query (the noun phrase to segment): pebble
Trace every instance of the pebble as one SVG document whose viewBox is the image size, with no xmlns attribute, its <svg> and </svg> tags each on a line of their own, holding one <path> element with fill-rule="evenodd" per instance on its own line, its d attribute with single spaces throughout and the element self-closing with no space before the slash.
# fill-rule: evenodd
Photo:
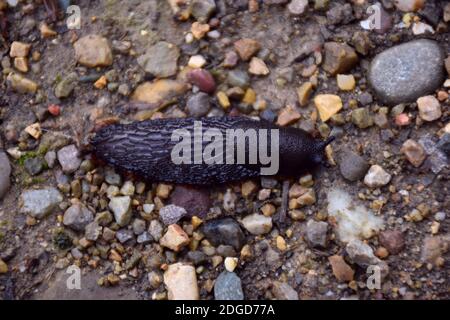
<svg viewBox="0 0 450 320">
<path fill-rule="evenodd" d="M 163 235 L 163 233 L 164 229 L 162 224 L 157 220 L 152 220 L 150 223 L 148 230 L 149 234 L 153 237 L 155 241 L 159 241 Z"/>
<path fill-rule="evenodd" d="M 440 103 L 439 102 L 434 96 L 430 95 L 428 96 L 420 97 L 417 101 L 419 112 L 420 117 L 425 121 L 430 121 L 428 122 L 434 121 L 438 119 L 442 116 L 442 112 Z"/>
<path fill-rule="evenodd" d="M 276 299 L 279 300 L 299 300 L 298 294 L 289 284 L 282 282 L 278 281 L 274 281 L 272 285 L 272 292 Z"/>
<path fill-rule="evenodd" d="M 13 72 L 8 75 L 7 80 L 10 85 L 11 85 L 12 89 L 19 93 L 36 93 L 38 87 L 37 83 L 31 80 L 26 78 L 19 74 Z"/>
<path fill-rule="evenodd" d="M 384 231 L 380 232 L 379 236 L 379 240 L 380 244 L 388 250 L 390 254 L 398 254 L 403 250 L 405 243 L 404 236 L 402 232 L 398 230 L 386 230 L 388 231 Z"/>
<path fill-rule="evenodd" d="M 362 267 L 366 267 L 369 265 L 376 265 L 379 263 L 379 259 L 374 255 L 373 250 L 370 246 L 359 240 L 353 240 L 346 245 L 346 251 L 350 259 L 355 263 Z"/>
<path fill-rule="evenodd" d="M 421 253 L 421 260 L 424 262 L 429 263 L 433 265 L 442 266 L 445 261 L 442 256 L 446 252 L 450 249 L 450 240 L 447 235 L 447 238 L 439 236 L 426 236 L 423 242 Z"/>
<path fill-rule="evenodd" d="M 333 273 L 337 280 L 341 282 L 349 282 L 353 280 L 355 271 L 347 264 L 342 256 L 337 255 L 333 255 L 328 258 L 329 261 L 332 268 Z"/>
<path fill-rule="evenodd" d="M 11 168 L 9 160 L 5 152 L 1 150 L 0 151 L 0 200 L 3 198 L 9 189 L 10 185 L 10 180 Z"/>
<path fill-rule="evenodd" d="M 296 111 L 293 107 L 289 106 L 285 107 L 287 108 L 282 109 L 277 119 L 277 125 L 281 126 L 285 126 L 289 125 L 298 121 L 301 117 L 300 113 Z"/>
<path fill-rule="evenodd" d="M 126 181 L 123 185 L 121 189 L 120 188 L 120 193 L 123 195 L 128 196 L 132 196 L 135 192 L 136 189 L 132 181 Z"/>
<path fill-rule="evenodd" d="M 24 166 L 26 170 L 31 176 L 35 176 L 41 173 L 44 169 L 44 162 L 42 158 L 40 157 L 35 157 L 31 158 L 27 158 L 24 163 Z"/>
<path fill-rule="evenodd" d="M 262 235 L 267 233 L 271 231 L 272 227 L 272 218 L 259 214 L 256 213 L 249 215 L 242 219 L 241 222 L 245 229 L 254 235 Z"/>
<path fill-rule="evenodd" d="M 289 11 L 290 14 L 293 15 L 298 16 L 303 14 L 307 8 L 308 6 L 308 0 L 292 0 L 288 5 L 287 7 Z"/>
<path fill-rule="evenodd" d="M 337 84 L 340 90 L 345 91 L 352 91 L 355 89 L 356 83 L 355 79 L 353 75 L 348 75 L 338 74 L 337 77 Z"/>
<path fill-rule="evenodd" d="M 0 260 L 0 274 L 6 274 L 8 271 L 8 267 L 6 263 L 1 259 Z"/>
<path fill-rule="evenodd" d="M 217 219 L 208 221 L 203 225 L 202 230 L 206 238 L 215 246 L 217 246 L 221 244 L 225 245 L 229 245 L 233 246 L 236 250 L 240 250 L 245 243 L 245 236 L 238 223 L 234 219 L 230 218 L 224 218 L 222 219 Z"/>
<path fill-rule="evenodd" d="M 224 261 L 224 263 L 225 269 L 229 272 L 233 272 L 237 266 L 238 264 L 238 258 L 234 257 L 226 257 Z"/>
<path fill-rule="evenodd" d="M 83 231 L 88 224 L 94 220 L 94 216 L 92 212 L 86 207 L 80 203 L 76 203 L 67 209 L 64 214 L 63 221 L 64 224 L 72 229 L 79 231 Z"/>
<path fill-rule="evenodd" d="M 195 268 L 192 266 L 181 263 L 176 263 L 168 266 L 168 267 L 164 274 L 164 283 L 167 287 L 169 300 L 199 300 L 199 292 Z"/>
<path fill-rule="evenodd" d="M 78 80 L 78 75 L 74 72 L 72 72 L 65 77 L 56 85 L 55 90 L 55 96 L 58 98 L 66 98 L 70 96 L 76 85 Z"/>
<path fill-rule="evenodd" d="M 418 11 L 424 7 L 426 0 L 397 0 L 395 1 L 394 2 L 395 6 L 400 10 L 406 12 L 413 12 Z"/>
<path fill-rule="evenodd" d="M 216 85 L 215 81 L 213 77 L 210 72 L 204 69 L 195 69 L 193 70 L 188 72 L 187 77 L 190 83 L 194 84 L 196 86 L 202 91 L 208 93 L 212 93 L 215 91 Z"/>
<path fill-rule="evenodd" d="M 141 56 L 137 59 L 138 64 L 148 73 L 156 77 L 161 78 L 165 78 L 173 76 L 177 73 L 177 62 L 179 58 L 180 54 L 179 48 L 175 45 L 164 41 L 160 41 L 155 44 L 147 49 L 146 53 Z"/>
<path fill-rule="evenodd" d="M 256 57 L 252 57 L 250 62 L 249 65 L 249 73 L 254 75 L 263 76 L 268 75 L 270 72 L 269 68 L 267 66 L 263 60 Z"/>
<path fill-rule="evenodd" d="M 133 222 L 132 226 L 134 234 L 137 235 L 138 235 L 142 234 L 145 230 L 146 226 L 146 222 L 144 220 L 140 219 L 135 219 Z"/>
<path fill-rule="evenodd" d="M 98 223 L 94 221 L 85 226 L 85 238 L 90 241 L 97 241 L 101 235 L 102 233 L 102 228 Z"/>
<path fill-rule="evenodd" d="M 14 61 L 14 66 L 17 70 L 21 72 L 26 73 L 29 71 L 28 65 L 28 61 L 27 58 L 15 58 Z"/>
<path fill-rule="evenodd" d="M 225 68 L 234 68 L 237 64 L 239 60 L 239 57 L 235 51 L 229 51 L 225 53 L 224 62 L 223 60 L 222 66 Z"/>
<path fill-rule="evenodd" d="M 445 61 L 445 65 L 448 75 L 450 75 L 450 56 L 448 56 Z"/>
<path fill-rule="evenodd" d="M 23 130 L 27 133 L 32 137 L 37 140 L 41 137 L 42 133 L 41 127 L 39 123 L 35 123 L 33 124 L 28 126 Z"/>
<path fill-rule="evenodd" d="M 190 241 L 188 236 L 184 230 L 178 225 L 177 224 L 173 224 L 169 226 L 168 227 L 167 231 L 164 235 L 159 241 L 160 245 L 176 252 L 180 251 L 182 248 L 189 244 Z"/>
<path fill-rule="evenodd" d="M 408 161 L 415 167 L 420 167 L 424 161 L 426 157 L 426 154 L 424 148 L 417 142 L 411 139 L 407 139 L 404 143 L 401 149 L 401 151 L 405 156 Z"/>
<path fill-rule="evenodd" d="M 203 38 L 210 30 L 210 26 L 207 24 L 203 24 L 198 22 L 194 22 L 191 26 L 191 32 L 195 39 L 199 40 Z"/>
<path fill-rule="evenodd" d="M 202 68 L 206 63 L 206 61 L 204 57 L 200 55 L 193 55 L 195 56 L 191 56 L 188 62 L 188 66 L 195 69 L 196 68 Z"/>
<path fill-rule="evenodd" d="M 114 186 L 118 186 L 120 185 L 122 181 L 121 176 L 112 170 L 111 169 L 107 169 L 106 171 L 105 169 L 105 181 L 109 184 Z"/>
<path fill-rule="evenodd" d="M 117 231 L 115 235 L 116 239 L 122 244 L 123 244 L 133 239 L 134 237 L 134 235 L 132 231 L 127 229 L 121 229 Z"/>
<path fill-rule="evenodd" d="M 79 152 L 75 145 L 70 145 L 62 148 L 57 152 L 57 156 L 58 160 L 62 167 L 64 173 L 69 174 L 70 174 L 76 171 L 80 167 L 82 159 L 79 156 Z"/>
<path fill-rule="evenodd" d="M 311 246 L 316 247 L 320 247 L 325 248 L 327 245 L 328 239 L 327 235 L 328 229 L 328 223 L 321 221 L 308 220 L 306 227 L 306 237 Z"/>
<path fill-rule="evenodd" d="M 368 109 L 364 107 L 365 108 L 358 108 L 353 110 L 351 114 L 352 120 L 352 121 L 358 128 L 363 129 L 367 128 L 373 125 L 373 119 L 371 115 L 370 114 Z"/>
<path fill-rule="evenodd" d="M 131 205 L 131 198 L 128 196 L 122 196 L 118 197 L 112 197 L 109 203 L 109 207 L 112 211 L 114 215 L 116 221 L 118 225 L 123 226 L 122 227 L 127 225 L 130 222 L 132 214 Z"/>
<path fill-rule="evenodd" d="M 147 232 L 142 232 L 137 238 L 137 243 L 141 244 L 145 244 L 143 245 L 150 243 L 154 240 L 152 236 Z"/>
<path fill-rule="evenodd" d="M 381 187 L 386 185 L 390 182 L 391 178 L 391 175 L 384 170 L 381 166 L 377 165 L 372 165 L 364 178 L 364 182 L 368 187 L 372 188 L 376 188 Z"/>
<path fill-rule="evenodd" d="M 165 225 L 169 225 L 177 223 L 180 220 L 185 216 L 187 215 L 187 213 L 185 209 L 181 207 L 171 204 L 173 205 L 169 205 L 162 207 L 159 211 L 159 216 L 161 220 Z"/>
<path fill-rule="evenodd" d="M 144 102 L 155 105 L 157 107 L 171 100 L 180 96 L 186 92 L 187 88 L 186 84 L 175 80 L 164 79 L 160 79 L 153 82 L 145 82 L 139 85 L 132 94 L 131 99 L 135 101 Z"/>
<path fill-rule="evenodd" d="M 444 55 L 442 50 L 436 42 L 431 40 L 421 39 L 398 45 L 386 50 L 375 57 L 371 63 L 368 75 L 369 82 L 380 100 L 385 103 L 391 105 L 396 105 L 402 103 L 414 102 L 420 97 L 433 92 L 444 82 L 443 67 Z"/>
<path fill-rule="evenodd" d="M 300 106 L 304 107 L 308 105 L 311 94 L 313 90 L 313 85 L 310 81 L 303 83 L 297 90 L 298 101 L 300 105 Z"/>
<path fill-rule="evenodd" d="M 261 46 L 258 41 L 251 39 L 246 38 L 238 40 L 234 43 L 234 47 L 237 52 L 242 60 L 244 61 L 248 61 L 249 60 L 260 50 Z"/>
<path fill-rule="evenodd" d="M 326 42 L 324 46 L 325 55 L 323 65 L 323 69 L 333 76 L 339 74 L 343 74 L 351 70 L 357 64 L 359 60 L 357 55 L 354 49 L 348 45 L 344 43 L 330 42 Z"/>
<path fill-rule="evenodd" d="M 76 60 L 81 64 L 85 66 L 93 68 L 96 67 L 103 67 L 110 66 L 113 61 L 113 57 L 112 52 L 107 39 L 98 35 L 93 34 L 82 37 L 74 43 L 75 55 Z"/>
<path fill-rule="evenodd" d="M 368 162 L 362 157 L 352 151 L 347 149 L 342 152 L 339 163 L 339 168 L 341 173 L 344 178 L 352 182 L 358 181 L 363 178 L 369 168 Z"/>
<path fill-rule="evenodd" d="M 53 188 L 43 188 L 45 189 L 30 190 L 26 190 L 21 194 L 21 198 L 20 200 L 22 204 L 21 209 L 21 213 L 28 214 L 37 219 L 41 219 L 50 214 L 53 210 L 57 208 L 59 204 L 63 201 L 63 197 L 57 189 Z"/>
<path fill-rule="evenodd" d="M 216 10 L 216 4 L 214 0 L 194 0 L 191 4 L 191 13 L 194 18 L 198 21 L 203 23 L 207 22 Z"/>
<path fill-rule="evenodd" d="M 240 70 L 233 70 L 228 73 L 227 79 L 227 83 L 234 87 L 245 88 L 249 87 L 250 79 L 247 72 Z"/>
<path fill-rule="evenodd" d="M 194 188 L 186 186 L 177 185 L 171 194 L 170 199 L 170 203 L 185 209 L 188 217 L 196 216 L 200 218 L 205 218 L 211 206 L 211 201 L 208 189 Z"/>
<path fill-rule="evenodd" d="M 215 300 L 244 300 L 244 294 L 242 288 L 242 284 L 240 278 L 233 272 L 223 271 L 216 280 L 214 284 L 214 296 Z"/>
<path fill-rule="evenodd" d="M 187 109 L 189 115 L 193 117 L 197 117 L 197 118 L 205 116 L 209 111 L 211 107 L 210 96 L 207 94 L 203 92 L 198 92 L 200 93 L 195 94 L 188 99 L 186 105 L 186 111 Z"/>
<path fill-rule="evenodd" d="M 341 110 L 343 106 L 341 98 L 339 96 L 330 94 L 319 94 L 314 98 L 314 102 L 317 109 L 320 117 L 323 122 L 328 121 L 332 116 L 336 114 Z"/>
<path fill-rule="evenodd" d="M 11 43 L 10 53 L 10 57 L 14 58 L 19 57 L 23 58 L 28 56 L 29 53 L 31 48 L 31 44 L 29 44 L 17 41 L 15 41 Z"/>
</svg>

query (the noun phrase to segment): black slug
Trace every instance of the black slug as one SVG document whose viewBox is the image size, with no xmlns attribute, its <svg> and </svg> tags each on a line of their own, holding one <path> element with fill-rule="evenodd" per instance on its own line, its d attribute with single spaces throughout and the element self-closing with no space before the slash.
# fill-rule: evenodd
<svg viewBox="0 0 450 320">
<path fill-rule="evenodd" d="M 301 129 L 286 127 L 280 127 L 265 121 L 259 121 L 244 117 L 226 117 L 161 119 L 123 124 L 114 124 L 101 128 L 91 140 L 96 157 L 120 170 L 133 173 L 149 181 L 201 185 L 219 184 L 251 178 L 262 175 L 297 176 L 306 171 L 313 169 L 324 161 L 324 148 L 334 139 L 331 138 L 324 142 L 315 139 Z M 243 138 L 243 133 L 245 140 L 239 140 L 236 136 Z M 245 154 L 241 156 L 243 149 Z"/>
</svg>

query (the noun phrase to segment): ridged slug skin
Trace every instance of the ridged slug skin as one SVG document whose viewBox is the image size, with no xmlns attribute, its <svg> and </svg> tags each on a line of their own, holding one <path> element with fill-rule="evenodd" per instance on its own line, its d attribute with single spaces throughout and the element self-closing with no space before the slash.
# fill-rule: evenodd
<svg viewBox="0 0 450 320">
<path fill-rule="evenodd" d="M 218 128 L 225 138 L 227 129 L 269 129 L 279 129 L 279 170 L 278 175 L 295 177 L 304 172 L 312 169 L 322 163 L 324 158 L 324 148 L 332 139 L 326 142 L 313 139 L 310 135 L 301 129 L 280 127 L 265 121 L 259 121 L 244 117 L 211 117 L 199 119 L 191 118 L 161 119 L 136 122 L 129 124 L 113 124 L 99 130 L 91 141 L 96 157 L 119 170 L 133 173 L 148 181 L 200 185 L 210 185 L 242 180 L 259 176 L 261 165 L 225 164 L 205 164 L 203 160 L 201 164 L 174 164 L 171 157 L 172 150 L 179 141 L 170 141 L 175 129 L 187 129 L 194 136 L 194 121 L 201 121 L 203 132 L 211 128 Z M 203 142 L 203 148 L 211 142 Z M 268 151 L 270 156 L 270 137 Z"/>
</svg>

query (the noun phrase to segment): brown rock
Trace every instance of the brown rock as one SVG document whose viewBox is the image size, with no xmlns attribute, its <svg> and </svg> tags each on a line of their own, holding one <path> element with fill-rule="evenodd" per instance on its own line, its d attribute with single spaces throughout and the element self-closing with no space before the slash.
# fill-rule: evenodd
<svg viewBox="0 0 450 320">
<path fill-rule="evenodd" d="M 192 217 L 195 216 L 202 218 L 206 217 L 207 214 L 212 204 L 209 195 L 209 190 L 202 188 L 197 188 L 186 186 L 177 185 L 171 195 L 170 199 L 170 203 L 183 208 L 187 211 L 188 216 Z"/>
<path fill-rule="evenodd" d="M 49 38 L 57 35 L 57 32 L 56 32 L 49 27 L 46 23 L 42 23 L 40 26 L 40 32 L 42 37 L 45 38 Z"/>
<path fill-rule="evenodd" d="M 22 43 L 22 42 L 15 41 L 11 44 L 10 53 L 10 57 L 14 58 L 19 57 L 27 57 L 29 53 L 31 46 L 31 44 Z"/>
<path fill-rule="evenodd" d="M 180 251 L 184 246 L 188 245 L 190 241 L 188 236 L 185 232 L 180 226 L 176 224 L 171 224 L 173 225 L 169 225 L 167 232 L 164 235 L 160 240 L 160 245 L 164 247 L 166 247 L 176 252 Z"/>
<path fill-rule="evenodd" d="M 80 39 L 74 43 L 75 55 L 76 59 L 79 63 L 88 67 L 101 67 L 110 66 L 113 61 L 113 56 L 107 39 L 102 37 L 98 35 L 93 34 L 84 37 Z"/>
<path fill-rule="evenodd" d="M 343 106 L 341 98 L 339 96 L 330 94 L 320 94 L 315 97 L 314 100 L 315 105 L 319 113 L 320 118 L 324 122 L 328 121 L 332 116 L 336 114 L 341 110 Z"/>
<path fill-rule="evenodd" d="M 313 84 L 310 82 L 304 82 L 297 90 L 298 99 L 300 106 L 302 106 L 303 107 L 308 105 L 311 94 L 313 90 Z"/>
<path fill-rule="evenodd" d="M 250 180 L 243 183 L 242 182 L 241 192 L 243 196 L 243 197 L 247 198 L 253 193 L 257 190 L 258 186 L 254 181 Z"/>
<path fill-rule="evenodd" d="M 420 144 L 415 141 L 411 139 L 407 140 L 407 142 L 406 140 L 401 149 L 401 152 L 405 155 L 407 159 L 412 165 L 416 167 L 420 167 L 424 161 L 426 157 L 426 154 L 424 149 Z"/>
<path fill-rule="evenodd" d="M 19 74 L 14 73 L 10 73 L 7 78 L 7 80 L 10 84 L 12 88 L 16 91 L 20 93 L 34 93 L 37 91 L 38 85 L 33 81 L 24 77 Z"/>
<path fill-rule="evenodd" d="M 194 22 L 191 27 L 191 31 L 195 39 L 196 38 L 198 40 L 203 38 L 210 29 L 210 26 L 207 24 L 203 24 L 198 22 Z"/>
<path fill-rule="evenodd" d="M 265 76 L 263 75 L 268 75 L 270 72 L 269 68 L 267 66 L 263 60 L 256 57 L 253 57 L 250 62 L 249 67 L 249 73 L 256 75 Z"/>
<path fill-rule="evenodd" d="M 278 116 L 277 123 L 277 125 L 282 126 L 286 126 L 295 122 L 299 120 L 301 117 L 300 113 L 297 112 L 293 107 L 289 106 L 288 106 L 282 110 Z"/>
<path fill-rule="evenodd" d="M 388 230 L 386 231 L 382 231 L 379 235 L 379 240 L 380 244 L 388 250 L 390 254 L 397 254 L 401 252 L 404 246 L 404 237 L 402 232 L 397 230 Z"/>
<path fill-rule="evenodd" d="M 215 91 L 216 85 L 215 81 L 213 77 L 209 71 L 202 69 L 195 69 L 193 70 L 188 72 L 187 77 L 188 81 L 193 84 L 197 86 L 200 90 L 206 93 L 212 93 Z"/>
<path fill-rule="evenodd" d="M 418 108 L 419 110 L 419 114 L 422 119 L 430 122 L 436 120 L 440 118 L 442 114 L 441 106 L 439 102 L 434 96 L 430 95 L 428 96 L 420 97 L 417 101 Z"/>
<path fill-rule="evenodd" d="M 354 271 L 345 261 L 342 256 L 337 255 L 333 255 L 328 258 L 329 261 L 331 265 L 333 273 L 337 280 L 341 282 L 348 282 L 353 280 L 354 275 Z"/>
<path fill-rule="evenodd" d="M 450 75 L 450 55 L 445 61 L 445 66 L 448 74 Z"/>
<path fill-rule="evenodd" d="M 26 57 L 18 57 L 14 59 L 14 67 L 19 71 L 24 73 L 28 72 L 29 68 L 28 67 L 28 61 Z"/>
<path fill-rule="evenodd" d="M 251 39 L 245 38 L 239 40 L 234 43 L 235 50 L 236 50 L 243 61 L 247 61 L 251 58 L 259 51 L 261 47 L 258 41 Z"/>
<path fill-rule="evenodd" d="M 346 44 L 334 42 L 328 42 L 324 44 L 325 53 L 325 57 L 323 65 L 323 69 L 333 76 L 337 75 L 339 73 L 345 73 L 351 70 L 358 62 L 358 56 L 353 48 Z"/>
<path fill-rule="evenodd" d="M 450 240 L 449 236 L 445 237 L 428 236 L 424 239 L 421 256 L 422 261 L 436 265 L 440 265 L 442 262 L 442 255 L 448 251 L 450 247 Z"/>
<path fill-rule="evenodd" d="M 174 80 L 163 79 L 152 82 L 146 82 L 138 86 L 134 92 L 131 97 L 132 100 L 137 101 L 143 102 L 154 105 L 155 108 L 162 105 L 168 101 L 173 99 L 183 94 L 187 89 L 187 85 L 181 82 Z"/>
<path fill-rule="evenodd" d="M 226 68 L 233 68 L 237 65 L 239 58 L 236 52 L 234 51 L 230 51 L 225 54 L 225 57 L 222 65 Z"/>
</svg>

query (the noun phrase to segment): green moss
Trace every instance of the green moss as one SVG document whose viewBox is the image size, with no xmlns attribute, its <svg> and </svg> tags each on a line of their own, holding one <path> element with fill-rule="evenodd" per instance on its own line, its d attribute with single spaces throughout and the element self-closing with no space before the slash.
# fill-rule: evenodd
<svg viewBox="0 0 450 320">
<path fill-rule="evenodd" d="M 28 159 L 34 158 L 39 155 L 37 152 L 33 151 L 29 151 L 22 155 L 17 161 L 17 162 L 20 166 L 24 166 L 25 161 Z"/>
</svg>

